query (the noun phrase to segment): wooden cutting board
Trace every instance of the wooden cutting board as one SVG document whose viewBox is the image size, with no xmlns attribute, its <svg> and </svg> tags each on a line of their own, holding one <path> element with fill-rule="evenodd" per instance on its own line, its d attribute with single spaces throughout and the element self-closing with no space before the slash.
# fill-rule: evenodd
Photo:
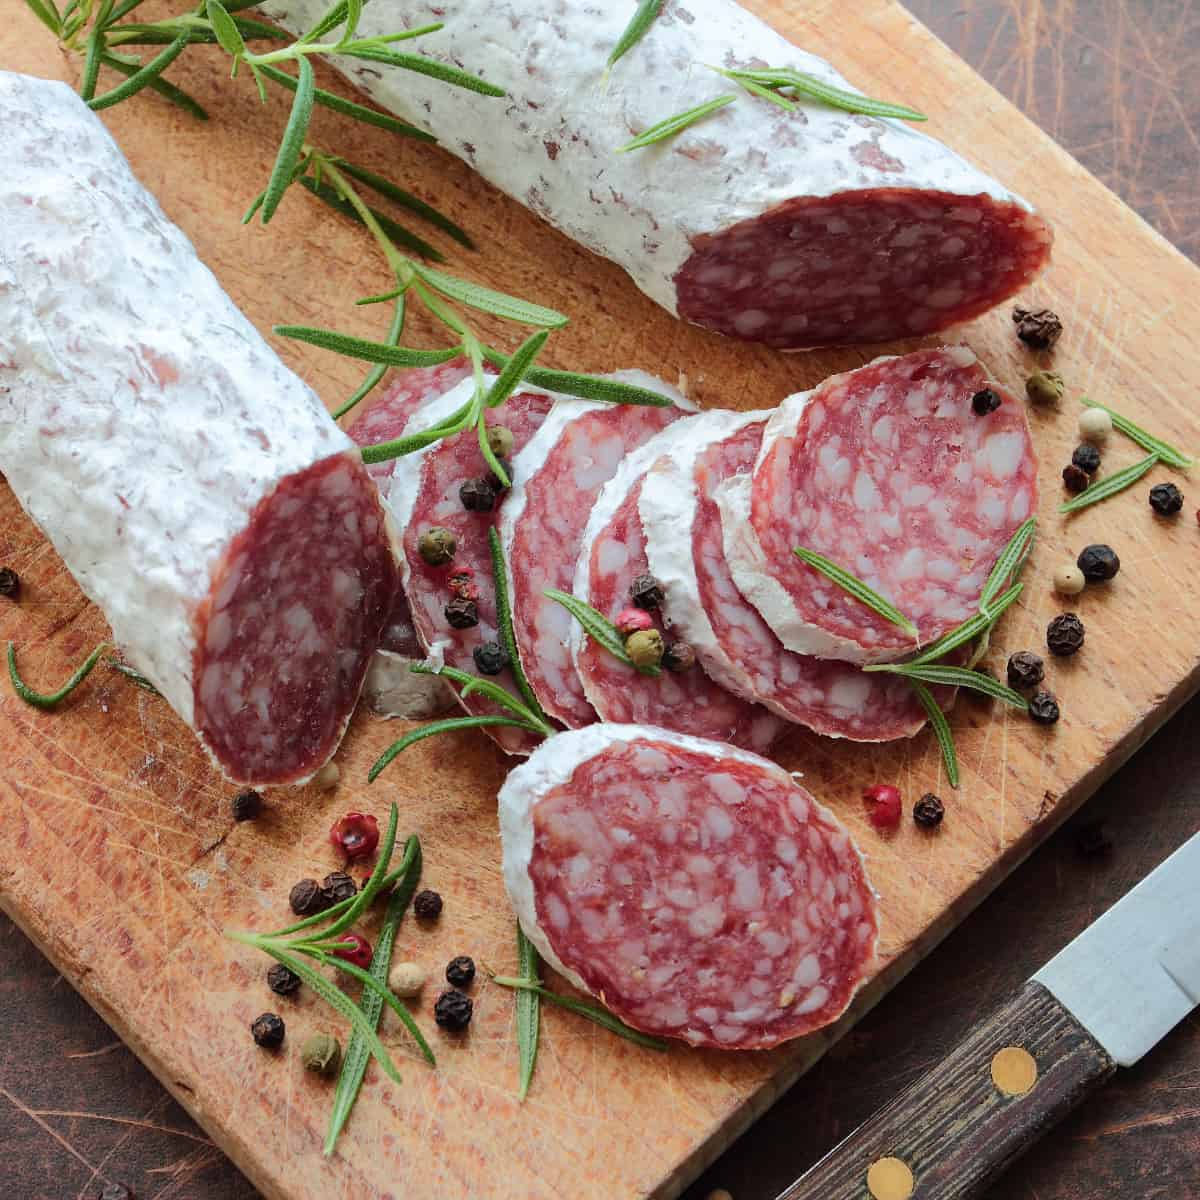
<svg viewBox="0 0 1200 1200">
<path fill-rule="evenodd" d="M 310 1030 L 340 1028 L 309 995 L 280 1001 L 264 986 L 266 961 L 222 938 L 221 930 L 282 924 L 290 883 L 337 867 L 325 835 L 332 817 L 354 806 L 383 814 L 392 799 L 426 848 L 426 881 L 446 896 L 445 916 L 433 934 L 405 924 L 398 954 L 424 962 L 435 976 L 450 955 L 467 952 L 496 970 L 513 967 L 512 920 L 500 879 L 493 798 L 507 765 L 482 737 L 424 742 L 368 789 L 365 769 L 403 726 L 358 717 L 339 756 L 343 783 L 334 791 L 279 792 L 260 821 L 234 826 L 229 795 L 166 705 L 101 668 L 60 712 L 40 714 L 0 687 L 0 902 L 268 1196 L 302 1200 L 333 1197 L 623 1197 L 672 1194 L 801 1074 L 848 1025 L 775 1052 L 734 1056 L 677 1049 L 664 1056 L 632 1047 L 559 1010 L 546 1011 L 539 1071 L 527 1102 L 518 1105 L 511 995 L 481 981 L 472 1033 L 456 1040 L 432 1029 L 433 986 L 417 1010 L 440 1056 L 436 1072 L 418 1062 L 390 1019 L 383 1031 L 406 1076 L 396 1088 L 374 1066 L 334 1159 L 319 1153 L 331 1091 L 301 1070 L 297 1047 Z M 1189 510 L 1173 523 L 1154 518 L 1144 499 L 1149 482 L 1068 522 L 1057 516 L 1058 474 L 1075 440 L 1076 396 L 1085 390 L 1181 445 L 1200 450 L 1200 363 L 1189 349 L 1200 317 L 1198 272 L 891 0 L 748 4 L 800 44 L 834 58 L 857 83 L 928 111 L 933 132 L 1039 203 L 1058 230 L 1055 266 L 1027 299 L 1059 310 L 1068 328 L 1053 363 L 1069 380 L 1072 402 L 1031 415 L 1043 460 L 1043 530 L 1023 604 L 1004 621 L 990 660 L 1042 643 L 1046 621 L 1062 607 L 1048 586 L 1052 568 L 1092 540 L 1112 543 L 1125 563 L 1118 580 L 1079 599 L 1089 641 L 1077 659 L 1050 668 L 1065 719 L 1049 733 L 1008 711 L 963 699 L 954 715 L 964 786 L 951 794 L 930 736 L 892 747 L 851 747 L 795 733 L 779 757 L 846 820 L 868 853 L 884 912 L 881 970 L 856 1007 L 861 1015 L 1195 691 L 1200 637 L 1200 534 Z M 388 284 L 369 239 L 304 195 L 290 196 L 269 229 L 242 229 L 239 216 L 268 173 L 287 110 L 280 96 L 262 108 L 248 79 L 231 88 L 218 53 L 193 49 L 171 71 L 213 114 L 205 125 L 148 95 L 104 115 L 139 174 L 257 326 L 306 322 L 378 337 L 380 313 L 350 303 Z M 639 294 L 619 271 L 572 245 L 447 156 L 319 112 L 313 140 L 405 183 L 468 226 L 481 251 L 451 253 L 453 269 L 571 314 L 546 355 L 551 365 L 596 370 L 639 365 L 672 379 L 681 372 L 701 404 L 756 408 L 870 358 L 875 351 L 786 356 L 725 341 L 674 321 Z M 108 630 L 5 488 L 0 491 L 0 560 L 22 574 L 22 603 L 0 607 L 0 636 L 16 642 L 27 679 L 54 685 Z M 927 789 L 944 795 L 949 812 L 940 834 L 924 836 L 909 821 L 887 841 L 866 826 L 859 791 L 874 781 L 898 782 L 908 805 Z M 79 61 L 63 54 L 22 6 L 10 4 L 0 36 L 0 67 L 78 81 Z M 999 378 L 1017 388 L 1034 363 L 1001 310 L 962 331 Z M 279 351 L 334 406 L 358 380 L 353 364 L 281 341 Z M 290 1034 L 276 1057 L 255 1048 L 246 1026 L 264 1008 L 283 1012 Z M 1132 444 L 1115 439 L 1105 460 L 1110 471 L 1139 457 Z M 487 334 L 510 347 L 517 330 L 483 321 Z"/>
</svg>

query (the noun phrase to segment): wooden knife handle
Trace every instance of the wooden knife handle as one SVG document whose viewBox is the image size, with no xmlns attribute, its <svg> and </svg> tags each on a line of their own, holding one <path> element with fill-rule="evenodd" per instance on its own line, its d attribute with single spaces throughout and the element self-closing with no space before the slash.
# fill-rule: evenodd
<svg viewBox="0 0 1200 1200">
<path fill-rule="evenodd" d="M 1031 981 L 932 1070 L 883 1108 L 779 1196 L 778 1200 L 961 1200 L 974 1196 L 1116 1070 L 1116 1064 L 1074 1017 L 1041 985 Z"/>
</svg>

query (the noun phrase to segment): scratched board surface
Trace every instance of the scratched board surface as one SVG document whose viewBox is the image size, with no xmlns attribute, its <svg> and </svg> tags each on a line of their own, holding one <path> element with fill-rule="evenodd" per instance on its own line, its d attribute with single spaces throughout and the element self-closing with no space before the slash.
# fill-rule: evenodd
<svg viewBox="0 0 1200 1200">
<path fill-rule="evenodd" d="M 499 970 L 513 967 L 511 918 L 500 880 L 493 799 L 506 765 L 482 738 L 428 741 L 369 789 L 364 771 L 399 728 L 360 716 L 339 755 L 343 782 L 334 792 L 279 792 L 261 821 L 233 826 L 225 786 L 163 703 L 103 671 L 60 713 L 40 714 L 5 693 L 0 702 L 2 771 L 0 901 L 268 1196 L 402 1195 L 419 1200 L 479 1190 L 503 1197 L 670 1194 L 828 1046 L 828 1034 L 764 1055 L 725 1056 L 678 1048 L 664 1057 L 631 1046 L 555 1010 L 546 1011 L 539 1071 L 528 1101 L 518 1105 L 511 996 L 481 983 L 471 1035 L 455 1041 L 432 1030 L 433 986 L 417 1011 L 440 1056 L 436 1073 L 417 1060 L 389 1018 L 383 1032 L 406 1077 L 396 1088 L 374 1067 L 335 1158 L 319 1155 L 330 1091 L 301 1070 L 297 1046 L 308 1031 L 338 1027 L 310 996 L 279 1002 L 263 985 L 265 961 L 221 938 L 221 930 L 281 924 L 291 881 L 335 868 L 325 830 L 339 811 L 400 805 L 402 831 L 419 833 L 426 848 L 426 882 L 448 898 L 436 933 L 404 928 L 398 953 L 437 966 L 462 951 Z M 1074 440 L 1075 405 L 1032 415 L 1043 462 L 1043 535 L 1022 605 L 1005 620 L 991 657 L 1040 642 L 1045 622 L 1061 607 L 1047 585 L 1052 566 L 1089 540 L 1112 541 L 1126 565 L 1116 583 L 1077 602 L 1090 634 L 1080 658 L 1052 669 L 1066 717 L 1050 734 L 1007 712 L 964 700 L 954 717 L 964 778 L 943 833 L 928 840 L 907 824 L 888 842 L 867 827 L 858 795 L 865 783 L 895 779 L 909 798 L 929 789 L 949 795 L 930 736 L 892 747 L 853 748 L 793 734 L 779 756 L 847 821 L 864 847 L 884 906 L 881 972 L 861 1003 L 877 998 L 1194 691 L 1200 628 L 1192 522 L 1155 522 L 1139 490 L 1065 523 L 1054 512 L 1057 472 Z M 1029 297 L 1065 313 L 1070 328 L 1053 361 L 1073 387 L 1110 401 L 1169 439 L 1200 446 L 1200 422 L 1185 402 L 1200 383 L 1200 365 L 1187 350 L 1198 316 L 1196 271 L 892 2 L 826 3 L 749 5 L 799 43 L 832 57 L 859 83 L 927 110 L 933 131 L 1039 202 L 1059 232 L 1055 266 Z M 237 219 L 267 173 L 287 112 L 277 97 L 263 110 L 248 81 L 230 89 L 218 54 L 192 50 L 174 72 L 214 115 L 205 126 L 145 96 L 105 116 L 136 170 L 258 327 L 307 322 L 378 336 L 378 315 L 350 303 L 388 283 L 369 241 L 303 196 L 289 197 L 269 230 L 242 230 Z M 647 302 L 616 269 L 578 249 L 444 155 L 319 113 L 313 137 L 435 200 L 478 238 L 480 253 L 450 255 L 456 271 L 561 308 L 575 319 L 551 341 L 550 365 L 599 370 L 636 365 L 686 379 L 701 404 L 756 408 L 872 357 L 852 351 L 786 357 L 684 327 Z M 58 680 L 107 630 L 8 492 L 0 493 L 0 554 L 26 581 L 22 604 L 4 609 L 2 635 L 17 642 L 26 674 L 37 684 Z M 19 8 L 0 33 L 0 66 L 77 81 L 78 66 Z M 1017 385 L 1032 364 L 1000 311 L 962 331 L 999 379 Z M 280 342 L 280 351 L 334 406 L 360 377 L 345 361 Z M 245 1027 L 264 1008 L 283 1010 L 291 1033 L 274 1058 L 254 1048 Z M 1134 461 L 1137 450 L 1117 442 L 1107 466 Z M 480 322 L 501 345 L 512 345 L 513 328 Z"/>
</svg>

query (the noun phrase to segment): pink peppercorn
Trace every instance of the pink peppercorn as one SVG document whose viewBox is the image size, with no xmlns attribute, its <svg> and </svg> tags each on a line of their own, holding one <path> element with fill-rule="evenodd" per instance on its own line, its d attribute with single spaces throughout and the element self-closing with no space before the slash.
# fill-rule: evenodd
<svg viewBox="0 0 1200 1200">
<path fill-rule="evenodd" d="M 626 637 L 638 632 L 650 630 L 654 627 L 653 619 L 649 613 L 642 609 L 631 607 L 620 612 L 614 623 L 619 633 Z"/>
<path fill-rule="evenodd" d="M 348 932 L 340 937 L 337 942 L 346 949 L 332 951 L 333 955 L 365 970 L 370 966 L 373 955 L 373 951 L 369 942 L 358 933 Z"/>
<path fill-rule="evenodd" d="M 369 856 L 376 848 L 379 841 L 379 827 L 375 816 L 358 812 L 350 812 L 337 820 L 330 829 L 330 841 L 350 860 Z"/>
<path fill-rule="evenodd" d="M 900 792 L 894 785 L 879 784 L 865 789 L 862 796 L 868 807 L 868 818 L 874 827 L 881 830 L 893 830 L 899 826 L 902 814 L 902 800 Z"/>
</svg>

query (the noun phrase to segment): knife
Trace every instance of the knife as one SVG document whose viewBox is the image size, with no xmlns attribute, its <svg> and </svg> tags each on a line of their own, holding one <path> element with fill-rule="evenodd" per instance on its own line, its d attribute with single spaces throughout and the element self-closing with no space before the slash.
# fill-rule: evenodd
<svg viewBox="0 0 1200 1200">
<path fill-rule="evenodd" d="M 879 1111 L 776 1199 L 781 1200 L 961 1200 L 977 1195 L 1010 1164 L 1118 1068 L 1132 1066 L 1200 1003 L 1200 837 L 1197 833 L 1043 967 L 1019 991 L 932 1070 Z"/>
</svg>

